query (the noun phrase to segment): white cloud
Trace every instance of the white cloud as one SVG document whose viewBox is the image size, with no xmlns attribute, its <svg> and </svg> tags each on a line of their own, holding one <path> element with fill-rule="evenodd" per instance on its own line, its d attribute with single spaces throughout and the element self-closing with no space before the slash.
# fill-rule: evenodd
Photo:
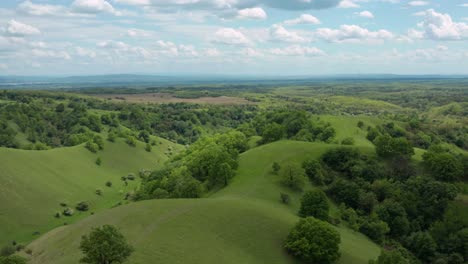
<svg viewBox="0 0 468 264">
<path fill-rule="evenodd" d="M 238 11 L 238 17 L 244 19 L 266 19 L 267 17 L 267 15 L 265 11 L 261 8 L 255 7 L 257 8 L 250 8 L 242 9 Z"/>
<path fill-rule="evenodd" d="M 265 55 L 257 49 L 250 48 L 246 48 L 240 51 L 241 55 L 243 55 L 249 57 L 261 57 Z"/>
<path fill-rule="evenodd" d="M 47 58 L 57 59 L 61 59 L 70 60 L 71 58 L 71 57 L 67 52 L 63 51 L 46 50 L 40 49 L 33 49 L 32 51 L 31 49 L 31 54 L 36 57 Z"/>
<path fill-rule="evenodd" d="M 394 34 L 386 30 L 371 31 L 365 28 L 355 25 L 342 25 L 339 29 L 321 28 L 316 31 L 315 34 L 316 37 L 330 42 L 378 42 L 394 38 Z"/>
<path fill-rule="evenodd" d="M 6 64 L 0 63 L 0 68 L 1 70 L 5 70 L 9 68 L 8 67 Z"/>
<path fill-rule="evenodd" d="M 87 49 L 80 47 L 76 47 L 76 49 L 75 49 L 78 56 L 83 57 L 95 58 L 97 53 L 92 50 Z"/>
<path fill-rule="evenodd" d="M 468 39 L 468 24 L 461 22 L 454 22 L 449 14 L 439 13 L 432 9 L 429 9 L 424 12 L 425 19 L 420 24 L 419 22 L 419 26 L 423 31 L 425 37 L 430 39 L 437 40 L 459 40 Z"/>
<path fill-rule="evenodd" d="M 39 4 L 35 4 L 30 1 L 24 1 L 26 2 L 22 2 L 18 7 L 18 11 L 31 15 L 43 16 L 44 15 L 56 16 L 60 16 L 68 14 L 69 12 L 67 8 L 63 6 L 59 5 Z"/>
<path fill-rule="evenodd" d="M 218 49 L 214 48 L 208 48 L 203 51 L 204 56 L 213 57 L 217 57 L 222 55 L 222 54 Z"/>
<path fill-rule="evenodd" d="M 464 4 L 459 5 L 462 7 L 468 7 L 468 3 L 464 3 Z"/>
<path fill-rule="evenodd" d="M 132 46 L 123 42 L 119 41 L 107 40 L 108 41 L 103 41 L 98 43 L 97 45 L 98 47 L 111 52 L 114 55 L 121 58 L 127 58 L 127 59 L 132 56 L 137 56 L 138 58 L 142 58 L 146 60 L 153 59 L 154 57 L 154 53 L 149 50 L 145 48 L 136 46 Z"/>
<path fill-rule="evenodd" d="M 415 7 L 418 6 L 424 6 L 429 5 L 429 2 L 425 1 L 411 1 L 407 3 L 409 4 L 407 5 Z"/>
<path fill-rule="evenodd" d="M 359 17 L 370 18 L 374 18 L 373 12 L 372 14 L 370 11 L 364 11 L 356 13 L 356 15 L 361 16 Z"/>
<path fill-rule="evenodd" d="M 75 0 L 72 4 L 72 10 L 75 12 L 80 13 L 91 14 L 104 13 L 108 13 L 116 15 L 120 15 L 120 12 L 116 11 L 112 5 L 107 1 L 103 0 Z"/>
<path fill-rule="evenodd" d="M 150 37 L 151 35 L 151 33 L 145 30 L 137 29 L 128 29 L 126 35 L 133 38 L 139 38 Z"/>
<path fill-rule="evenodd" d="M 220 43 L 230 45 L 247 45 L 251 44 L 251 41 L 241 32 L 235 29 L 231 28 L 221 28 L 215 32 L 214 40 L 213 41 L 217 43 Z"/>
<path fill-rule="evenodd" d="M 307 24 L 311 24 L 316 25 L 321 23 L 319 19 L 309 14 L 302 14 L 301 16 L 295 19 L 287 20 L 283 22 L 284 24 L 288 25 Z"/>
<path fill-rule="evenodd" d="M 269 31 L 270 35 L 270 39 L 273 40 L 285 42 L 298 43 L 309 42 L 310 40 L 300 35 L 297 32 L 289 31 L 282 26 L 277 24 L 276 24 L 271 27 Z"/>
<path fill-rule="evenodd" d="M 356 1 L 348 0 L 343 0 L 339 3 L 338 7 L 341 8 L 358 8 L 361 6 L 354 2 Z"/>
<path fill-rule="evenodd" d="M 12 19 L 8 23 L 5 29 L 4 30 L 7 35 L 21 37 L 29 35 L 36 35 L 41 33 L 39 29 L 33 26 L 26 24 L 22 23 Z"/>
<path fill-rule="evenodd" d="M 315 47 L 307 47 L 296 45 L 292 45 L 284 48 L 279 48 L 271 49 L 270 51 L 273 55 L 292 56 L 321 56 L 325 55 L 325 52 Z"/>
</svg>

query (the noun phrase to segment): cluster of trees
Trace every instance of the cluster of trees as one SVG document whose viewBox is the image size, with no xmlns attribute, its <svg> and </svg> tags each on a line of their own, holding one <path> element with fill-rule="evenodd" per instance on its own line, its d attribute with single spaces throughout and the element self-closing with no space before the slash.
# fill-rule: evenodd
<svg viewBox="0 0 468 264">
<path fill-rule="evenodd" d="M 278 109 L 277 110 L 260 113 L 254 118 L 252 122 L 238 128 L 248 135 L 261 135 L 263 144 L 272 142 L 283 139 L 289 139 L 303 141 L 320 141 L 329 142 L 332 140 L 336 133 L 333 127 L 328 123 L 323 122 L 319 120 L 312 120 L 311 115 L 303 110 Z"/>
<path fill-rule="evenodd" d="M 467 225 L 444 218 L 450 204 L 458 194 L 455 187 L 436 175 L 459 173 L 455 166 L 449 166 L 454 160 L 442 154 L 428 152 L 426 162 L 435 163 L 434 159 L 448 166 L 434 165 L 426 165 L 431 175 L 417 176 L 409 160 L 412 153 L 406 142 L 400 138 L 393 138 L 386 135 L 375 139 L 377 157 L 368 156 L 353 148 L 345 147 L 330 150 L 323 154 L 320 161 L 306 160 L 303 165 L 310 180 L 317 184 L 323 184 L 326 192 L 336 203 L 340 204 L 341 218 L 350 228 L 363 233 L 376 242 L 386 246 L 390 251 L 385 251 L 376 263 L 432 263 L 436 261 L 447 261 L 451 258 L 457 258 L 466 261 L 466 244 L 468 237 L 464 237 Z M 326 200 L 319 190 L 304 194 L 300 214 L 327 220 L 328 214 Z M 407 262 L 385 262 L 385 259 L 402 258 Z M 446 242 L 446 236 L 452 237 L 451 242 Z"/>
<path fill-rule="evenodd" d="M 225 133 L 203 138 L 190 146 L 186 151 L 172 159 L 163 169 L 155 171 L 148 176 L 144 181 L 142 186 L 136 195 L 136 199 L 184 198 L 196 198 L 201 197 L 203 191 L 226 186 L 237 168 L 238 164 L 238 154 L 247 150 L 247 138 L 242 132 L 236 131 L 232 131 Z"/>
</svg>

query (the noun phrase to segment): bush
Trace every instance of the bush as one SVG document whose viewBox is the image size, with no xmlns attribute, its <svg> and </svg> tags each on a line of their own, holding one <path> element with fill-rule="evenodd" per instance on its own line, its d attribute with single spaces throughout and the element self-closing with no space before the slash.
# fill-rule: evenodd
<svg viewBox="0 0 468 264">
<path fill-rule="evenodd" d="M 85 146 L 85 148 L 92 152 L 92 153 L 96 153 L 99 149 L 99 146 L 91 141 L 88 141 Z"/>
<path fill-rule="evenodd" d="M 25 264 L 27 263 L 27 259 L 24 258 L 19 256 L 13 255 L 12 256 L 4 257 L 0 257 L 0 264 Z"/>
<path fill-rule="evenodd" d="M 340 255 L 339 250 L 339 245 L 341 241 L 339 233 L 329 224 L 312 217 L 308 217 L 299 221 L 289 234 L 286 240 L 285 247 L 291 254 L 305 262 L 312 263 L 324 263 L 322 264 L 332 263 L 339 259 Z"/>
<path fill-rule="evenodd" d="M 328 220 L 329 206 L 326 195 L 323 191 L 319 190 L 312 190 L 306 192 L 302 197 L 301 202 L 301 206 L 299 212 L 299 216 L 304 217 L 312 216 L 325 221 Z"/>
<path fill-rule="evenodd" d="M 80 202 L 80 204 L 79 202 L 75 208 L 79 211 L 88 211 L 89 209 L 89 204 L 86 202 Z"/>
<path fill-rule="evenodd" d="M 289 204 L 290 198 L 290 196 L 289 195 L 284 193 L 280 193 L 280 201 L 284 204 Z"/>
<path fill-rule="evenodd" d="M 12 245 L 7 245 L 3 247 L 0 250 L 0 256 L 5 257 L 7 257 L 15 253 L 16 251 L 15 247 Z"/>
<path fill-rule="evenodd" d="M 311 182 L 317 185 L 323 185 L 324 181 L 323 169 L 322 168 L 321 163 L 316 160 L 312 159 L 308 159 L 303 162 L 302 166 L 305 171 L 306 176 L 307 175 Z"/>
<path fill-rule="evenodd" d="M 65 209 L 64 210 L 62 213 L 64 216 L 72 216 L 74 214 L 74 210 L 71 208 L 69 207 Z"/>
<path fill-rule="evenodd" d="M 274 162 L 272 165 L 272 170 L 274 174 L 278 174 L 278 173 L 281 168 L 281 167 L 278 162 Z"/>
<path fill-rule="evenodd" d="M 151 152 L 152 151 L 152 147 L 150 143 L 146 143 L 145 149 L 147 152 Z"/>
<path fill-rule="evenodd" d="M 137 139 L 136 141 L 135 137 L 131 136 L 129 136 L 126 138 L 126 142 L 129 146 L 134 147 L 136 147 Z"/>
<path fill-rule="evenodd" d="M 96 165 L 100 166 L 102 163 L 102 161 L 100 157 L 98 157 L 95 162 L 96 164 Z"/>
<path fill-rule="evenodd" d="M 390 230 L 390 229 L 386 223 L 380 220 L 375 217 L 367 217 L 363 222 L 359 228 L 359 231 L 367 236 L 375 242 L 380 244 L 384 242 L 385 236 Z"/>
<path fill-rule="evenodd" d="M 108 181 L 104 184 L 108 187 L 112 187 L 112 182 L 110 181 Z"/>
<path fill-rule="evenodd" d="M 134 181 L 136 178 L 134 174 L 132 173 L 130 173 L 126 178 L 127 180 Z"/>
<path fill-rule="evenodd" d="M 350 137 L 346 137 L 348 138 L 344 138 L 341 142 L 342 145 L 354 145 L 355 143 L 355 142 L 354 138 Z"/>
<path fill-rule="evenodd" d="M 102 191 L 101 189 L 96 189 L 95 194 L 101 196 L 103 192 Z"/>
</svg>

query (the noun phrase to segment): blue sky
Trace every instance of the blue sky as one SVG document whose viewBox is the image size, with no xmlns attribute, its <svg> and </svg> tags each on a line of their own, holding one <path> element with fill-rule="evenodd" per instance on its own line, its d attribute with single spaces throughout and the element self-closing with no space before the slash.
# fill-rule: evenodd
<svg viewBox="0 0 468 264">
<path fill-rule="evenodd" d="M 70 0 L 28 0 L 24 1 L 2 0 L 0 4 L 0 75 L 79 75 L 129 73 L 150 74 L 285 75 L 362 74 L 383 73 L 406 74 L 468 74 L 468 0 L 428 0 L 422 1 L 400 0 Z"/>
</svg>

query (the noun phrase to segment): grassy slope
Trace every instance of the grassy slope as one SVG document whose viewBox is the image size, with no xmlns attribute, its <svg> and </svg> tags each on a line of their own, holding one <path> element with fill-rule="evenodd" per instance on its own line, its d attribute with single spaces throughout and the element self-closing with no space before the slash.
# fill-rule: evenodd
<svg viewBox="0 0 468 264">
<path fill-rule="evenodd" d="M 222 263 L 296 263 L 281 248 L 288 231 L 298 219 L 295 213 L 298 207 L 299 193 L 291 193 L 292 202 L 290 206 L 282 205 L 279 201 L 279 191 L 289 192 L 277 184 L 277 178 L 270 173 L 271 163 L 275 161 L 282 162 L 289 160 L 299 162 L 307 156 L 317 156 L 325 150 L 337 146 L 317 143 L 282 141 L 253 149 L 241 155 L 239 170 L 232 183 L 226 188 L 208 198 L 195 200 L 157 200 L 141 202 L 119 207 L 97 214 L 75 224 L 57 229 L 41 237 L 29 246 L 33 251 L 33 263 L 75 263 L 80 256 L 78 248 L 81 235 L 89 231 L 91 227 L 109 223 L 118 226 L 137 249 L 128 263 L 188 263 Z M 365 263 L 379 254 L 379 247 L 360 234 L 338 226 L 342 239 L 342 258 L 339 263 Z"/>
<path fill-rule="evenodd" d="M 42 233 L 61 225 L 65 222 L 73 222 L 86 216 L 91 212 L 111 207 L 121 200 L 127 191 L 130 191 L 138 185 L 137 181 L 125 186 L 119 177 L 132 173 L 137 174 L 140 169 L 152 169 L 167 159 L 163 153 L 171 143 L 162 139 L 163 144 L 153 148 L 153 152 L 149 153 L 144 150 L 144 144 L 140 143 L 133 149 L 121 141 L 114 143 L 105 142 L 105 150 L 94 155 L 82 146 L 55 149 L 46 151 L 28 151 L 24 150 L 0 148 L 0 201 L 10 201 L 0 203 L 0 245 L 13 240 L 20 242 L 26 242 L 33 239 L 33 233 L 37 231 Z M 72 217 L 53 218 L 55 213 L 63 210 L 59 204 L 63 201 L 73 208 L 79 201 L 89 201 L 91 206 L 90 212 L 86 213 L 77 213 Z M 95 189 L 102 189 L 104 193 L 101 197 L 95 194 Z M 102 165 L 98 166 L 94 163 L 98 156 L 102 159 Z M 113 187 L 109 188 L 104 185 L 109 180 L 113 182 Z"/>
</svg>

